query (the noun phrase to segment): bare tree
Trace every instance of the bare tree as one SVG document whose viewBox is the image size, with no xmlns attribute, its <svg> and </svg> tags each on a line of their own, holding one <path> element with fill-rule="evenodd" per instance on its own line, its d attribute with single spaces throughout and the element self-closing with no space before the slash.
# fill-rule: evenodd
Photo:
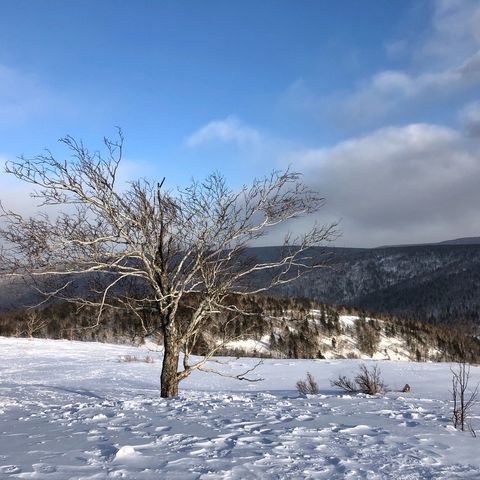
<svg viewBox="0 0 480 480">
<path fill-rule="evenodd" d="M 28 309 L 23 312 L 23 320 L 16 320 L 15 331 L 14 336 L 18 337 L 26 335 L 30 338 L 33 338 L 34 334 L 44 329 L 48 325 L 48 321 L 44 318 L 40 312 L 34 309 Z"/>
<path fill-rule="evenodd" d="M 31 309 L 26 312 L 25 323 L 25 333 L 29 338 L 33 338 L 33 336 L 36 332 L 40 331 L 45 328 L 48 323 L 46 319 L 42 317 L 40 313 L 37 310 Z"/>
<path fill-rule="evenodd" d="M 473 390 L 469 390 L 470 374 L 470 366 L 463 362 L 457 364 L 456 371 L 451 367 L 452 379 L 452 392 L 451 390 L 453 404 L 452 415 L 452 423 L 455 428 L 460 428 L 463 432 L 467 427 L 474 436 L 476 436 L 473 428 L 469 421 L 472 408 L 477 402 L 479 383 Z"/>
<path fill-rule="evenodd" d="M 216 343 L 202 358 L 192 361 L 191 356 L 197 339 L 213 316 L 227 312 L 242 313 L 231 299 L 233 295 L 250 295 L 292 281 L 313 269 L 323 267 L 326 262 L 313 259 L 311 248 L 335 236 L 335 225 L 313 226 L 308 232 L 296 237 L 286 236 L 280 255 L 267 261 L 249 258 L 245 248 L 275 227 L 296 218 L 316 213 L 325 200 L 301 183 L 301 175 L 290 171 L 276 172 L 236 191 L 230 189 L 221 174 L 212 174 L 202 182 L 193 181 L 187 188 L 171 191 L 165 189 L 163 182 L 156 183 L 143 179 L 118 188 L 117 173 L 123 151 L 123 137 L 120 129 L 116 140 L 104 139 L 105 153 L 90 150 L 70 136 L 60 140 L 70 153 L 68 160 L 58 159 L 49 151 L 32 158 L 22 157 L 6 164 L 6 172 L 34 186 L 33 197 L 39 200 L 42 214 L 27 218 L 2 207 L 4 226 L 0 231 L 4 243 L 0 259 L 10 275 L 31 275 L 47 300 L 53 297 L 80 304 L 98 307 L 98 315 L 93 325 L 98 325 L 106 308 L 129 309 L 140 321 L 146 334 L 150 333 L 151 322 L 145 322 L 145 313 L 158 319 L 153 324 L 163 335 L 164 353 L 161 376 L 161 396 L 177 396 L 179 382 L 195 370 L 207 370 L 206 364 L 229 339 Z M 94 277 L 98 283 L 88 295 L 75 293 L 74 285 Z M 185 321 L 178 314 L 180 303 L 190 295 L 197 299 Z M 57 279 L 48 289 L 42 279 Z M 47 215 L 47 207 L 54 207 L 53 215 Z"/>
</svg>

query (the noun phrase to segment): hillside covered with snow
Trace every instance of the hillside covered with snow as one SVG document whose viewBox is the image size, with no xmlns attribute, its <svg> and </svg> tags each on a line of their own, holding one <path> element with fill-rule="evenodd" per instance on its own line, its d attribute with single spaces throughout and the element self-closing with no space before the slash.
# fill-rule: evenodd
<svg viewBox="0 0 480 480">
<path fill-rule="evenodd" d="M 307 315 L 307 320 L 303 322 L 288 321 L 287 319 L 269 318 L 271 325 L 269 331 L 259 339 L 252 338 L 228 342 L 224 349 L 226 354 L 269 356 L 276 358 L 295 357 L 311 357 L 313 352 L 317 352 L 318 358 L 331 359 L 351 358 L 385 360 L 413 361 L 441 360 L 445 353 L 442 348 L 426 341 L 421 332 L 417 332 L 417 339 L 407 331 L 395 326 L 392 322 L 355 315 L 340 315 L 334 319 L 325 320 L 320 310 L 310 310 Z M 288 355 L 289 342 L 293 343 L 291 350 L 297 350 L 297 355 Z M 297 345 L 290 339 L 295 336 L 303 337 Z M 292 319 L 296 315 L 292 311 Z"/>
<path fill-rule="evenodd" d="M 383 377 L 391 391 L 380 396 L 348 395 L 330 386 L 330 381 L 340 375 L 354 375 L 361 360 L 266 360 L 255 372 L 263 381 L 249 383 L 198 372 L 182 383 L 180 397 L 161 400 L 158 383 L 161 354 L 148 348 L 61 340 L 0 338 L 0 479 L 85 480 L 116 479 L 301 479 L 480 479 L 479 439 L 453 429 L 450 419 L 450 364 L 379 361 Z M 305 397 L 297 393 L 294 383 L 308 372 L 314 374 L 320 389 L 319 395 Z M 241 371 L 254 365 L 259 359 L 242 358 L 220 366 L 225 373 Z M 480 379 L 480 369 L 472 366 L 473 384 Z M 411 394 L 399 393 L 406 382 L 412 386 Z M 473 426 L 480 429 L 480 420 L 475 416 Z M 154 363 L 142 361 L 148 356 Z"/>
</svg>

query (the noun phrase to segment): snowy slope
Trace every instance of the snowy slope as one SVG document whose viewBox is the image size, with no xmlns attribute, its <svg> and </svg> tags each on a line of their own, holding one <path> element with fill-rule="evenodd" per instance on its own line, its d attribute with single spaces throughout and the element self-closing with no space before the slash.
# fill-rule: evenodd
<svg viewBox="0 0 480 480">
<path fill-rule="evenodd" d="M 448 364 L 394 362 L 379 362 L 384 378 L 393 390 L 388 395 L 376 397 L 344 395 L 330 387 L 329 380 L 340 374 L 351 374 L 358 368 L 359 360 L 267 360 L 257 370 L 265 381 L 247 384 L 222 377 L 196 373 L 183 383 L 179 398 L 165 400 L 158 397 L 158 379 L 161 354 L 141 348 L 96 343 L 0 338 L 0 479 L 26 478 L 52 480 L 83 479 L 285 479 L 480 479 L 479 439 L 450 428 L 449 391 L 450 373 Z M 317 379 L 322 394 L 305 398 L 296 393 L 294 383 L 309 370 Z M 227 371 L 239 371 L 255 364 L 256 359 L 243 358 L 223 367 Z M 120 356 L 131 355 L 143 359 L 148 353 L 156 363 L 119 362 Z M 407 381 L 412 387 L 412 394 L 397 393 Z M 472 368 L 475 380 L 480 380 L 480 368 Z"/>
</svg>

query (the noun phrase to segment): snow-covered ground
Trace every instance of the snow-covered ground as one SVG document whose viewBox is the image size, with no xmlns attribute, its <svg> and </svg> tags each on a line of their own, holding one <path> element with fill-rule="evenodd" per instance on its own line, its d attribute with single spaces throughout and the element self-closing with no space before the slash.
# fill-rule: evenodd
<svg viewBox="0 0 480 480">
<path fill-rule="evenodd" d="M 449 387 L 451 377 L 448 364 L 393 362 L 380 362 L 382 374 L 392 391 L 384 396 L 346 395 L 330 387 L 329 381 L 340 374 L 353 375 L 361 362 L 357 360 L 266 360 L 257 371 L 264 381 L 249 384 L 209 374 L 196 373 L 183 383 L 180 397 L 166 400 L 159 398 L 158 387 L 161 354 L 149 352 L 146 348 L 63 341 L 0 338 L 0 479 L 25 478 L 55 480 L 80 479 L 303 479 L 480 479 L 480 439 L 453 429 L 450 425 Z M 295 384 L 308 370 L 316 377 L 322 394 L 305 398 L 296 393 Z M 256 364 L 256 359 L 240 359 L 222 369 L 236 372 Z M 156 363 L 118 361 L 121 356 L 130 355 L 143 359 L 148 353 Z M 413 388 L 410 394 L 398 393 L 406 382 Z M 473 381 L 480 380 L 480 369 L 472 368 Z"/>
</svg>

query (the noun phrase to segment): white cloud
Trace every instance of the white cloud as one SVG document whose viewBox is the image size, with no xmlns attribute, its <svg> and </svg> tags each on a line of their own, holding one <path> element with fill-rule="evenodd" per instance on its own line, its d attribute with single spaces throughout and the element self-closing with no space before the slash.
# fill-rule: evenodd
<svg viewBox="0 0 480 480">
<path fill-rule="evenodd" d="M 383 128 L 365 136 L 342 142 L 330 148 L 305 150 L 291 154 L 285 159 L 305 172 L 306 180 L 327 197 L 326 215 L 331 218 L 343 218 L 344 241 L 351 245 L 366 245 L 437 240 L 458 236 L 480 234 L 480 190 L 477 185 L 480 174 L 480 145 L 467 141 L 459 131 L 449 128 L 427 124 L 412 124 L 407 126 Z"/>
<path fill-rule="evenodd" d="M 352 138 L 328 148 L 300 150 L 285 156 L 284 161 L 305 172 L 306 181 L 327 197 L 327 204 L 319 219 L 342 219 L 343 241 L 346 245 L 369 246 L 383 244 L 424 242 L 480 234 L 480 190 L 477 185 L 480 174 L 480 104 L 477 93 L 480 82 L 480 2 L 476 0 L 438 0 L 430 4 L 432 16 L 428 30 L 386 43 L 387 57 L 405 62 L 405 68 L 383 69 L 357 83 L 351 90 L 323 96 L 311 88 L 312 82 L 298 81 L 284 94 L 289 104 L 315 115 L 329 109 L 344 128 L 353 126 L 364 129 L 369 125 L 379 125 L 408 118 L 408 126 L 381 128 L 361 137 Z M 460 114 L 462 130 L 424 123 L 414 123 L 416 114 L 428 115 L 430 106 L 449 108 L 453 117 L 459 109 L 458 104 L 470 101 Z"/>
<path fill-rule="evenodd" d="M 260 135 L 258 131 L 246 125 L 233 116 L 229 116 L 222 120 L 215 120 L 210 122 L 193 133 L 186 141 L 187 146 L 191 147 L 195 147 L 206 144 L 217 143 L 233 143 L 242 146 L 254 144 L 260 141 Z"/>
</svg>

